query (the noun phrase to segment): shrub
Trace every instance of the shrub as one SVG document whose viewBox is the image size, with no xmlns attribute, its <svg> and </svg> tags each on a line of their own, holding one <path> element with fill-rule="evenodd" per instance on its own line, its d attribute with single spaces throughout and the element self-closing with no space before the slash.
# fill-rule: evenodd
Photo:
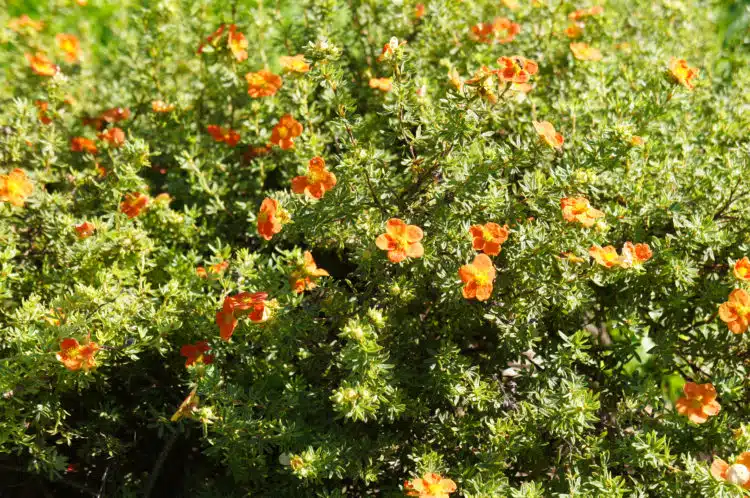
<svg viewBox="0 0 750 498">
<path fill-rule="evenodd" d="M 49 495 L 51 491 L 97 496 L 461 496 L 465 497 L 608 496 L 742 497 L 750 463 L 750 348 L 746 335 L 750 313 L 750 219 L 747 6 L 691 1 L 550 2 L 313 0 L 268 2 L 132 2 L 118 7 L 102 1 L 58 1 L 12 5 L 1 15 L 0 61 L 6 84 L 0 86 L 0 426 L 0 474 L 6 488 L 25 496 Z"/>
</svg>

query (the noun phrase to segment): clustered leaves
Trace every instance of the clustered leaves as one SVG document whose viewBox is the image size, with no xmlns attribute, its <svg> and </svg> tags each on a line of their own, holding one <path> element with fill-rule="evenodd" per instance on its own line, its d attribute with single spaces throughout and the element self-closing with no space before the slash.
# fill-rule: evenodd
<svg viewBox="0 0 750 498">
<path fill-rule="evenodd" d="M 111 9 L 99 1 L 59 1 L 13 7 L 0 14 L 0 69 L 9 83 L 0 88 L 0 477 L 28 495 L 70 488 L 95 496 L 338 496 L 505 497 L 743 496 L 750 487 L 750 234 L 748 40 L 727 35 L 720 6 L 693 1 L 611 2 L 443 0 L 390 2 L 317 0 L 242 3 L 174 0 Z"/>
</svg>

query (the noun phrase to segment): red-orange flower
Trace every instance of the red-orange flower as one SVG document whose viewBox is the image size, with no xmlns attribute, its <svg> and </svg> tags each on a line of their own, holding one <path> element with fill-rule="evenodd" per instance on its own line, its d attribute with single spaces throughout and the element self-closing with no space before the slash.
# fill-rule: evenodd
<svg viewBox="0 0 750 498">
<path fill-rule="evenodd" d="M 574 39 L 578 38 L 583 34 L 582 23 L 570 23 L 564 31 L 565 35 L 569 38 Z"/>
<path fill-rule="evenodd" d="M 369 81 L 369 85 L 371 88 L 380 90 L 384 92 L 390 92 L 392 88 L 392 79 L 387 77 L 381 78 L 371 78 Z"/>
<path fill-rule="evenodd" d="M 589 201 L 585 198 L 581 197 L 571 198 L 561 198 L 561 207 L 564 220 L 571 222 L 577 222 L 586 227 L 592 227 L 596 222 L 596 220 L 604 216 L 603 212 L 590 206 Z"/>
<path fill-rule="evenodd" d="M 317 286 L 316 281 L 318 277 L 330 275 L 326 270 L 317 267 L 312 255 L 309 251 L 305 251 L 303 257 L 303 263 L 298 269 L 291 273 L 289 280 L 294 293 L 299 294 L 307 290 L 311 290 Z"/>
<path fill-rule="evenodd" d="M 97 135 L 99 139 L 107 142 L 113 147 L 118 148 L 124 144 L 126 139 L 125 134 L 123 130 L 117 127 L 112 127 L 104 132 Z"/>
<path fill-rule="evenodd" d="M 211 349 L 206 341 L 199 341 L 194 344 L 187 344 L 182 346 L 180 350 L 180 355 L 186 358 L 185 366 L 188 367 L 196 363 L 209 364 L 213 363 L 214 356 L 206 354 Z"/>
<path fill-rule="evenodd" d="M 28 15 L 24 14 L 17 18 L 10 19 L 7 24 L 8 28 L 16 32 L 19 32 L 27 28 L 30 30 L 37 31 L 37 32 L 42 30 L 44 26 L 44 21 L 36 21 L 31 19 Z"/>
<path fill-rule="evenodd" d="M 23 207 L 25 203 L 25 199 L 33 193 L 33 185 L 23 170 L 16 168 L 6 175 L 0 175 L 0 202 L 8 202 L 17 207 Z"/>
<path fill-rule="evenodd" d="M 215 32 L 208 36 L 205 40 L 205 42 L 201 43 L 197 51 L 198 55 L 202 53 L 205 45 L 209 44 L 213 44 L 213 42 L 218 40 L 223 34 L 225 28 L 225 24 L 221 24 L 216 30 Z"/>
<path fill-rule="evenodd" d="M 580 9 L 570 13 L 568 16 L 569 20 L 576 21 L 588 17 L 600 15 L 603 13 L 603 7 L 599 6 L 595 6 L 587 9 Z"/>
<path fill-rule="evenodd" d="M 288 215 L 275 199 L 266 197 L 262 203 L 257 218 L 257 229 L 259 234 L 266 240 L 270 240 L 276 234 L 280 232 L 285 222 L 288 221 Z"/>
<path fill-rule="evenodd" d="M 69 34 L 61 33 L 56 35 L 56 41 L 59 49 L 64 53 L 66 61 L 69 63 L 73 63 L 77 62 L 80 56 L 80 44 L 78 39 L 75 35 Z"/>
<path fill-rule="evenodd" d="M 166 113 L 172 111 L 175 107 L 174 105 L 170 105 L 161 100 L 152 101 L 152 111 L 158 113 Z"/>
<path fill-rule="evenodd" d="M 196 268 L 196 275 L 202 278 L 206 278 L 210 275 L 208 274 L 217 275 L 224 272 L 229 266 L 229 261 L 223 261 L 209 266 L 207 271 L 204 267 L 200 266 Z"/>
<path fill-rule="evenodd" d="M 547 121 L 533 121 L 534 127 L 542 140 L 551 147 L 557 149 L 561 149 L 565 138 L 559 133 L 557 133 L 553 125 Z"/>
<path fill-rule="evenodd" d="M 624 268 L 628 268 L 632 266 L 638 266 L 649 260 L 653 254 L 648 244 L 642 243 L 634 244 L 628 240 L 623 246 L 622 253 L 620 260 L 620 266 Z"/>
<path fill-rule="evenodd" d="M 750 259 L 746 256 L 739 260 L 735 263 L 733 272 L 736 278 L 740 280 L 750 281 Z"/>
<path fill-rule="evenodd" d="M 698 384 L 691 382 L 687 382 L 683 389 L 684 395 L 677 400 L 675 406 L 678 414 L 687 416 L 690 421 L 699 424 L 706 422 L 710 416 L 714 416 L 718 414 L 721 408 L 720 404 L 716 401 L 717 393 L 712 383 Z"/>
<path fill-rule="evenodd" d="M 244 35 L 237 31 L 236 25 L 232 24 L 229 29 L 228 42 L 228 47 L 237 61 L 242 62 L 248 58 L 248 54 L 247 50 L 248 46 L 248 42 Z"/>
<path fill-rule="evenodd" d="M 208 125 L 207 130 L 208 132 L 216 142 L 225 143 L 231 147 L 235 147 L 239 142 L 241 137 L 240 137 L 239 133 L 235 131 L 230 128 L 226 128 L 216 125 Z"/>
<path fill-rule="evenodd" d="M 289 114 L 285 114 L 273 128 L 271 138 L 271 142 L 285 150 L 290 149 L 294 147 L 294 138 L 300 136 L 303 130 L 303 126 Z"/>
<path fill-rule="evenodd" d="M 473 238 L 473 248 L 478 251 L 481 251 L 490 256 L 495 256 L 500 253 L 502 244 L 508 239 L 509 233 L 508 225 L 501 226 L 493 222 L 489 222 L 484 225 L 474 225 L 470 227 L 470 233 Z"/>
<path fill-rule="evenodd" d="M 50 124 L 52 122 L 52 118 L 48 116 L 49 103 L 45 101 L 40 100 L 36 100 L 35 105 L 38 109 L 38 118 L 40 122 L 46 125 Z"/>
<path fill-rule="evenodd" d="M 423 256 L 424 252 L 424 248 L 420 242 L 423 237 L 423 232 L 420 227 L 413 225 L 408 225 L 402 220 L 395 218 L 390 218 L 386 224 L 386 232 L 377 237 L 376 241 L 376 245 L 379 249 L 387 251 L 389 260 L 394 263 L 399 263 L 407 258 L 419 258 Z"/>
<path fill-rule="evenodd" d="M 336 185 L 337 181 L 336 176 L 331 172 L 326 169 L 324 158 L 317 156 L 309 160 L 308 170 L 308 174 L 304 176 L 298 176 L 292 179 L 292 191 L 297 194 L 305 194 L 313 198 L 318 199 L 322 198 L 326 191 L 330 190 Z"/>
<path fill-rule="evenodd" d="M 83 239 L 87 238 L 92 235 L 96 229 L 94 225 L 88 221 L 84 221 L 84 222 L 74 227 L 77 234 L 78 238 Z"/>
<path fill-rule="evenodd" d="M 594 244 L 589 250 L 590 257 L 593 257 L 598 264 L 608 268 L 620 265 L 620 258 L 615 247 L 611 246 L 611 245 L 603 247 Z"/>
<path fill-rule="evenodd" d="M 504 56 L 497 59 L 497 64 L 501 67 L 495 72 L 501 81 L 519 84 L 527 83 L 530 79 L 530 77 L 538 72 L 538 64 L 534 61 L 517 55 L 509 57 Z"/>
<path fill-rule="evenodd" d="M 571 43 L 569 46 L 571 51 L 576 59 L 586 61 L 599 61 L 602 59 L 602 55 L 601 51 L 591 46 L 586 43 Z"/>
<path fill-rule="evenodd" d="M 70 150 L 74 152 L 84 152 L 92 154 L 97 154 L 97 149 L 96 144 L 90 139 L 83 137 L 73 137 L 70 142 Z"/>
<path fill-rule="evenodd" d="M 669 72 L 675 81 L 680 84 L 691 90 L 695 89 L 692 80 L 699 75 L 698 70 L 689 66 L 686 60 L 672 57 L 669 63 Z"/>
<path fill-rule="evenodd" d="M 25 57 L 28 61 L 33 72 L 41 76 L 50 77 L 54 76 L 59 71 L 59 67 L 52 62 L 46 55 L 38 51 L 37 53 L 33 55 L 29 53 L 25 53 Z"/>
<path fill-rule="evenodd" d="M 82 369 L 86 371 L 96 367 L 95 355 L 100 348 L 95 342 L 91 342 L 81 345 L 75 338 L 66 338 L 60 342 L 60 350 L 56 355 L 57 359 L 70 371 L 76 371 Z"/>
<path fill-rule="evenodd" d="M 226 296 L 223 303 L 222 308 L 216 315 L 216 320 L 220 330 L 220 337 L 225 341 L 229 341 L 236 327 L 239 317 L 248 316 L 254 323 L 259 323 L 268 319 L 269 315 L 269 311 L 266 305 L 267 293 L 261 292 L 253 293 L 243 292 L 233 296 Z"/>
<path fill-rule="evenodd" d="M 411 480 L 404 483 L 404 488 L 407 496 L 416 496 L 422 498 L 449 498 L 450 494 L 456 491 L 457 487 L 454 480 L 442 478 L 439 474 L 433 473 L 427 473 L 421 478 Z"/>
<path fill-rule="evenodd" d="M 499 17 L 494 19 L 492 23 L 480 23 L 471 27 L 471 35 L 474 40 L 483 43 L 498 43 L 505 44 L 511 42 L 521 30 L 520 25 L 506 18 Z"/>
<path fill-rule="evenodd" d="M 720 305 L 719 310 L 719 318 L 726 323 L 730 331 L 735 334 L 740 334 L 745 332 L 750 324 L 750 296 L 744 289 L 734 289 L 729 296 L 728 301 Z"/>
<path fill-rule="evenodd" d="M 120 206 L 120 211 L 128 216 L 128 218 L 132 219 L 138 216 L 147 206 L 149 202 L 148 196 L 139 192 L 127 193 L 124 199 Z"/>
<path fill-rule="evenodd" d="M 194 388 L 183 401 L 177 411 L 172 416 L 170 420 L 174 422 L 178 421 L 182 418 L 192 418 L 193 413 L 197 411 L 200 400 L 196 393 L 198 388 Z"/>
<path fill-rule="evenodd" d="M 415 6 L 414 13 L 414 18 L 419 19 L 423 17 L 426 11 L 426 6 L 422 3 L 420 3 Z"/>
<path fill-rule="evenodd" d="M 247 73 L 245 76 L 248 84 L 248 94 L 253 98 L 265 97 L 274 95 L 282 85 L 282 79 L 279 75 L 274 74 L 267 70 L 263 69 L 259 71 Z"/>
<path fill-rule="evenodd" d="M 730 465 L 725 461 L 716 457 L 711 466 L 710 471 L 713 477 L 718 480 L 741 486 L 746 489 L 750 490 L 750 452 L 744 452 L 736 459 L 734 464 Z"/>
<path fill-rule="evenodd" d="M 304 73 L 309 71 L 310 67 L 309 63 L 305 60 L 303 54 L 299 54 L 292 56 L 283 56 L 279 57 L 279 62 L 282 68 L 287 72 Z"/>
<path fill-rule="evenodd" d="M 131 112 L 129 108 L 116 107 L 104 111 L 101 113 L 100 118 L 108 123 L 113 123 L 129 119 Z"/>
<path fill-rule="evenodd" d="M 460 267 L 459 272 L 459 277 L 465 284 L 462 291 L 464 297 L 468 299 L 476 299 L 480 301 L 486 301 L 492 293 L 495 276 L 495 269 L 491 259 L 485 254 L 478 254 L 472 263 Z"/>
</svg>

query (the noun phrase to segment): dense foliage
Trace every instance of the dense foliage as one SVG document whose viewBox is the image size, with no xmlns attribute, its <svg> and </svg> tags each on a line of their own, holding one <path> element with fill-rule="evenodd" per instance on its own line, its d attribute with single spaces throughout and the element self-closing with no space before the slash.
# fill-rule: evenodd
<svg viewBox="0 0 750 498">
<path fill-rule="evenodd" d="M 561 0 L 282 0 L 271 2 L 49 0 L 43 3 L 2 1 L 0 12 L 0 434 L 0 495 L 19 496 L 298 496 L 625 497 L 734 497 L 750 486 L 750 295 L 750 140 L 750 6 L 745 2 L 612 0 L 602 5 Z"/>
</svg>

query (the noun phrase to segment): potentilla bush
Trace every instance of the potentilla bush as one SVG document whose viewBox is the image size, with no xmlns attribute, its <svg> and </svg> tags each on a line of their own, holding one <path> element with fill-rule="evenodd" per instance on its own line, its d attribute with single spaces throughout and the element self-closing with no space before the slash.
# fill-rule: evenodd
<svg viewBox="0 0 750 498">
<path fill-rule="evenodd" d="M 0 494 L 11 496 L 219 496 L 624 497 L 740 497 L 750 491 L 750 182 L 749 5 L 689 0 L 574 2 L 567 0 L 286 0 L 263 2 L 53 0 L 10 3 L 0 14 L 0 326 Z"/>
</svg>

